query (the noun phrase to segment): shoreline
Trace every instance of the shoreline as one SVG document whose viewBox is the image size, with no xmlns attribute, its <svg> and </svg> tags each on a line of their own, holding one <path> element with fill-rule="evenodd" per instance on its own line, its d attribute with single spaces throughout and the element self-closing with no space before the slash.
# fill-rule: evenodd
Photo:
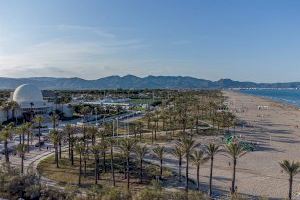
<svg viewBox="0 0 300 200">
<path fill-rule="evenodd" d="M 272 199 L 281 199 L 287 197 L 288 177 L 282 172 L 278 163 L 284 160 L 300 160 L 299 156 L 300 150 L 300 112 L 298 107 L 292 105 L 286 104 L 256 95 L 246 94 L 236 91 L 222 91 L 224 95 L 229 103 L 229 107 L 239 119 L 246 121 L 250 126 L 236 128 L 238 135 L 242 135 L 246 140 L 259 143 L 258 150 L 249 153 L 244 157 L 239 160 L 237 171 L 237 184 L 240 193 L 255 196 L 261 196 L 268 197 Z M 300 177 L 299 175 L 294 178 L 294 193 L 300 193 Z M 220 158 L 222 162 L 216 161 L 217 165 L 224 165 L 224 159 Z M 258 109 L 258 105 L 267 106 L 267 109 Z M 215 171 L 220 175 L 226 173 Z M 237 112 L 240 108 L 244 112 Z"/>
<path fill-rule="evenodd" d="M 280 104 L 282 106 L 293 109 L 298 110 L 300 110 L 300 105 L 298 106 L 296 105 L 283 100 L 277 100 L 271 97 L 263 96 L 252 94 L 245 93 L 235 90 L 222 90 L 222 92 L 236 93 L 242 95 L 248 96 L 256 98 L 259 98 L 263 100 L 273 102 L 275 104 Z"/>
</svg>

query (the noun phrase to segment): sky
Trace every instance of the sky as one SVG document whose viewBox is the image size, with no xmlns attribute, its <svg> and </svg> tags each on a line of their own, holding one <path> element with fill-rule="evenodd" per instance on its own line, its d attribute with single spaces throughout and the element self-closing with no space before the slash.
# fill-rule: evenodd
<svg viewBox="0 0 300 200">
<path fill-rule="evenodd" d="M 190 76 L 212 80 L 227 78 L 243 81 L 270 82 L 277 82 L 300 81 L 300 1 L 296 0 L 150 0 L 55 0 L 48 1 L 33 0 L 0 0 L 0 77 L 35 77 L 39 76 L 70 77 L 80 77 L 86 79 L 95 79 L 112 75 L 124 75 L 131 74 L 143 77 L 149 75 L 171 75 Z"/>
</svg>

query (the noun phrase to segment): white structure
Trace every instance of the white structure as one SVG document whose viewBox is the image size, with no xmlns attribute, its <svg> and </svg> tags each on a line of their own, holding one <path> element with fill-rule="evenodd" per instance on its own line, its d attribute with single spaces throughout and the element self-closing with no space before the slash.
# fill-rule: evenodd
<svg viewBox="0 0 300 200">
<path fill-rule="evenodd" d="M 11 100 L 15 101 L 18 104 L 19 108 L 6 110 L 0 108 L 0 124 L 8 119 L 12 119 L 14 114 L 14 117 L 18 118 L 22 118 L 27 114 L 28 114 L 32 112 L 35 114 L 40 115 L 46 115 L 50 114 L 50 112 L 57 110 L 63 113 L 64 117 L 65 117 L 69 118 L 73 116 L 73 110 L 72 106 L 66 104 L 62 104 L 56 105 L 52 103 L 48 102 L 43 99 L 43 96 L 41 90 L 35 86 L 31 84 L 23 84 L 15 89 L 14 93 L 11 96 Z"/>
<path fill-rule="evenodd" d="M 14 91 L 12 100 L 18 103 L 19 106 L 23 113 L 26 112 L 30 112 L 32 111 L 36 114 L 47 114 L 49 111 L 51 106 L 48 105 L 46 101 L 43 100 L 42 91 L 35 86 L 31 84 L 24 84 L 16 88 L 15 93 Z"/>
</svg>

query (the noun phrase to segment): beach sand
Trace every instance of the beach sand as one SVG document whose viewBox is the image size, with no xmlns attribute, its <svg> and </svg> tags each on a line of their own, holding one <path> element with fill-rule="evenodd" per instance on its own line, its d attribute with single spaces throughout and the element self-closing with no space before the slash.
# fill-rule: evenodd
<svg viewBox="0 0 300 200">
<path fill-rule="evenodd" d="M 237 182 L 238 192 L 245 194 L 257 196 L 263 196 L 273 198 L 282 198 L 287 197 L 288 187 L 288 176 L 283 173 L 278 163 L 284 159 L 291 160 L 300 160 L 300 127 L 300 112 L 298 108 L 279 103 L 266 99 L 229 91 L 225 91 L 224 95 L 228 97 L 229 105 L 230 109 L 235 113 L 238 118 L 247 122 L 246 126 L 237 128 L 236 135 L 242 135 L 247 141 L 251 141 L 258 144 L 258 151 L 251 152 L 238 160 L 237 173 Z M 228 163 L 230 159 L 220 155 L 216 159 L 216 166 L 215 175 L 216 179 L 214 183 L 217 187 L 229 189 L 231 176 L 230 167 Z M 300 175 L 296 175 L 294 182 L 294 193 L 300 193 Z M 263 109 L 258 109 L 258 106 L 264 106 Z"/>
</svg>

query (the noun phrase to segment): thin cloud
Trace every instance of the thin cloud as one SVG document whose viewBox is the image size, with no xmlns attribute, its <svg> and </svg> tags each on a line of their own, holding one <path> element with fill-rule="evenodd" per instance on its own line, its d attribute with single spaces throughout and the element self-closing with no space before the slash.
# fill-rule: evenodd
<svg viewBox="0 0 300 200">
<path fill-rule="evenodd" d="M 73 38 L 71 37 L 49 38 L 41 42 L 31 44 L 26 46 L 22 45 L 17 45 L 14 51 L 9 53 L 0 51 L 0 76 L 28 76 L 32 74 L 36 76 L 53 75 L 76 76 L 89 70 L 102 71 L 95 68 L 113 63 L 115 62 L 107 58 L 114 57 L 118 58 L 117 54 L 124 54 L 145 48 L 147 46 L 139 39 L 120 39 L 114 34 L 103 31 L 96 27 L 90 27 L 63 25 L 59 25 L 57 26 L 52 26 L 52 32 L 56 33 L 62 31 L 66 31 L 76 33 L 81 32 L 92 33 L 98 36 L 92 39 L 88 38 Z M 46 27 L 50 28 L 51 26 Z"/>
</svg>

